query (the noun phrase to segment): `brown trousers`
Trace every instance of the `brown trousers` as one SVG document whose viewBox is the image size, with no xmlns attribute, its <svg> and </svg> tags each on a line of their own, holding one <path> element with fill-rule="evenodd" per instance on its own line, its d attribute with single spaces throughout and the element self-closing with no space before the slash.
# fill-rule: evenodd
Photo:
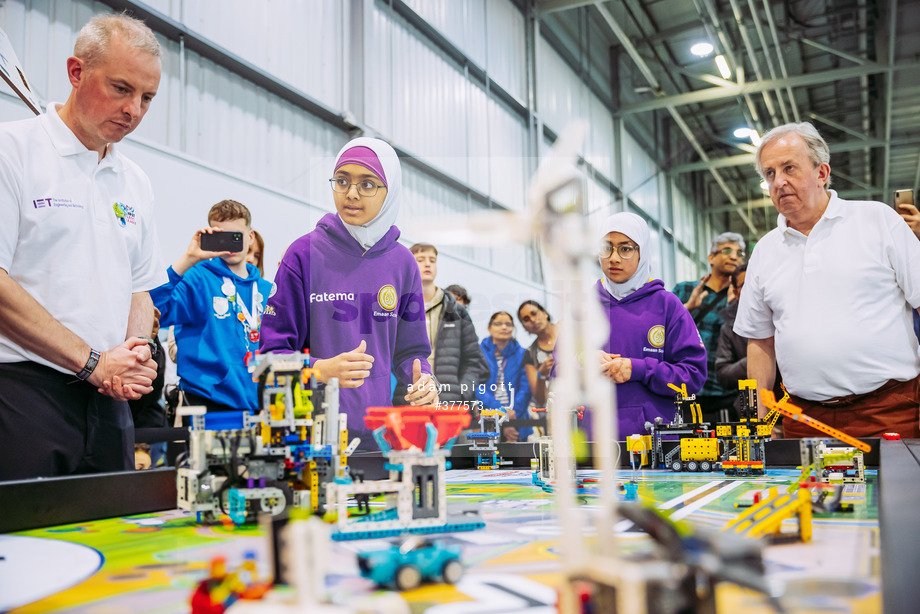
<svg viewBox="0 0 920 614">
<path fill-rule="evenodd" d="M 887 432 L 899 433 L 902 438 L 920 438 L 920 376 L 905 382 L 892 380 L 876 390 L 862 395 L 852 395 L 835 400 L 822 402 L 810 401 L 791 394 L 789 401 L 802 409 L 805 414 L 854 437 L 878 437 Z M 823 433 L 792 419 L 783 418 L 783 429 L 785 438 L 826 437 Z"/>
</svg>

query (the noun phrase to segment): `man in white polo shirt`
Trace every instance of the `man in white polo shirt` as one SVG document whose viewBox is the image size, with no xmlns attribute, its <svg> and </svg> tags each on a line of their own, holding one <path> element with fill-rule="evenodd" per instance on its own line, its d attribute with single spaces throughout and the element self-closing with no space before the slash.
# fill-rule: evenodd
<svg viewBox="0 0 920 614">
<path fill-rule="evenodd" d="M 920 306 L 920 244 L 894 209 L 880 202 L 842 200 L 830 186 L 829 147 L 810 123 L 781 125 L 765 135 L 755 155 L 756 168 L 769 185 L 770 196 L 779 213 L 777 226 L 757 244 L 751 257 L 733 331 L 750 339 L 748 346 L 748 377 L 757 379 L 761 388 L 772 389 L 776 363 L 793 403 L 802 407 L 805 413 L 856 437 L 875 437 L 887 432 L 898 432 L 904 437 L 919 438 L 918 415 L 920 408 L 920 355 L 917 338 L 912 331 L 912 311 Z M 784 420 L 785 437 L 821 436 L 818 432 L 795 421 Z"/>
<path fill-rule="evenodd" d="M 157 370 L 146 338 L 152 329 L 153 307 L 147 291 L 166 281 L 154 224 L 152 191 L 148 177 L 114 146 L 138 126 L 157 90 L 160 78 L 160 51 L 155 36 L 143 23 L 121 14 L 95 17 L 80 32 L 66 70 L 73 90 L 65 104 L 51 104 L 44 115 L 24 121 L 0 124 L 0 298 L 0 479 L 14 479 L 133 468 L 133 426 L 127 402 L 149 392 Z"/>
</svg>

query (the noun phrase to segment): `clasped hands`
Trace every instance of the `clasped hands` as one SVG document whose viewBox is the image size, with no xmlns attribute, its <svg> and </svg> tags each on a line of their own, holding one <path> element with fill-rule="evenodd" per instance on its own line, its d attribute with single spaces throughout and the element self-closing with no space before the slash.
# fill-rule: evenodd
<svg viewBox="0 0 920 614">
<path fill-rule="evenodd" d="M 157 372 L 157 364 L 152 358 L 147 339 L 132 337 L 121 344 L 101 354 L 95 369 L 88 379 L 91 384 L 95 385 L 100 393 L 124 401 L 139 399 L 153 390 L 152 384 Z"/>
<path fill-rule="evenodd" d="M 632 372 L 632 366 L 631 359 L 622 357 L 618 354 L 613 354 L 602 351 L 598 351 L 598 356 L 602 374 L 617 383 L 624 383 L 630 380 Z"/>
</svg>

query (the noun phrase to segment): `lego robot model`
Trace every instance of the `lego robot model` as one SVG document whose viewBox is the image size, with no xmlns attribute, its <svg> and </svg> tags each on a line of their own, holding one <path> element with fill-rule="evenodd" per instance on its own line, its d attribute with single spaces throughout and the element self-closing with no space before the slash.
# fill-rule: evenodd
<svg viewBox="0 0 920 614">
<path fill-rule="evenodd" d="M 218 513 L 226 513 L 236 525 L 253 520 L 259 511 L 278 515 L 290 505 L 322 513 L 326 505 L 324 484 L 345 476 L 348 455 L 358 442 L 348 443 L 346 414 L 339 414 L 337 380 L 332 379 L 326 386 L 317 382 L 308 354 L 268 354 L 258 355 L 249 368 L 258 386 L 261 411 L 254 415 L 247 412 L 206 412 L 203 407 L 179 408 L 179 414 L 191 416 L 189 454 L 177 470 L 178 508 L 197 514 L 199 521 L 212 522 Z"/>
<path fill-rule="evenodd" d="M 507 414 L 505 410 L 487 409 L 482 408 L 480 412 L 479 422 L 481 431 L 466 434 L 467 439 L 472 440 L 471 450 L 476 453 L 476 468 L 480 470 L 487 470 L 498 469 L 502 463 L 498 453 L 497 444 L 501 435 L 502 424 L 508 420 Z"/>
<path fill-rule="evenodd" d="M 719 442 L 714 436 L 713 430 L 708 423 L 703 422 L 700 406 L 695 402 L 695 395 L 688 395 L 685 383 L 679 387 L 673 384 L 667 385 L 675 391 L 675 416 L 670 424 L 665 425 L 659 416 L 654 423 L 647 422 L 645 426 L 650 435 L 652 461 L 658 468 L 668 468 L 674 471 L 709 471 L 718 465 L 719 453 Z M 685 424 L 682 414 L 682 405 L 687 402 L 691 402 L 691 421 Z M 678 445 L 665 453 L 664 441 L 673 441 L 677 439 Z"/>
<path fill-rule="evenodd" d="M 464 407 L 448 408 L 430 406 L 368 408 L 365 423 L 371 430 L 386 459 L 383 467 L 389 471 L 389 479 L 373 481 L 336 480 L 326 484 L 327 498 L 336 527 L 331 539 L 338 541 L 372 538 L 394 537 L 404 533 L 424 534 L 475 530 L 485 526 L 476 509 L 448 508 L 444 471 L 451 466 L 447 458 L 458 435 L 470 422 L 470 415 Z M 384 507 L 362 516 L 348 515 L 349 498 L 371 494 L 384 496 Z"/>
</svg>

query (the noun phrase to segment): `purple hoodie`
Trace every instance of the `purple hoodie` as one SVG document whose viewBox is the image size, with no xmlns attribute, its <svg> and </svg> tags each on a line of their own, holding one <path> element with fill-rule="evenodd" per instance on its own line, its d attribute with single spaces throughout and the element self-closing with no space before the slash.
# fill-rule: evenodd
<svg viewBox="0 0 920 614">
<path fill-rule="evenodd" d="M 652 280 L 621 300 L 611 297 L 599 280 L 597 286 L 602 308 L 610 321 L 611 330 L 609 338 L 603 347 L 604 351 L 632 359 L 632 372 L 630 381 L 617 385 L 618 421 L 618 433 L 620 441 L 630 434 L 647 434 L 643 424 L 660 416 L 667 424 L 675 416 L 674 391 L 668 387 L 668 382 L 679 386 L 686 383 L 688 394 L 697 394 L 707 378 L 707 362 L 706 351 L 692 317 L 676 296 L 665 289 L 662 280 Z"/>
<path fill-rule="evenodd" d="M 400 231 L 394 226 L 366 252 L 348 232 L 339 216 L 331 212 L 318 221 L 316 229 L 292 243 L 281 262 L 275 281 L 277 292 L 269 298 L 262 322 L 260 351 L 296 352 L 309 349 L 312 358 L 325 359 L 356 349 L 363 339 L 367 345 L 366 353 L 375 358 L 370 375 L 359 388 L 340 390 L 340 409 L 348 414 L 349 433 L 362 438 L 361 448 L 376 449 L 375 443 L 363 423 L 367 407 L 391 405 L 391 370 L 403 384 L 412 384 L 412 365 L 415 358 L 420 359 L 423 373 L 431 373 L 427 358 L 431 351 L 425 326 L 425 310 L 418 265 L 409 250 L 397 242 Z"/>
</svg>

